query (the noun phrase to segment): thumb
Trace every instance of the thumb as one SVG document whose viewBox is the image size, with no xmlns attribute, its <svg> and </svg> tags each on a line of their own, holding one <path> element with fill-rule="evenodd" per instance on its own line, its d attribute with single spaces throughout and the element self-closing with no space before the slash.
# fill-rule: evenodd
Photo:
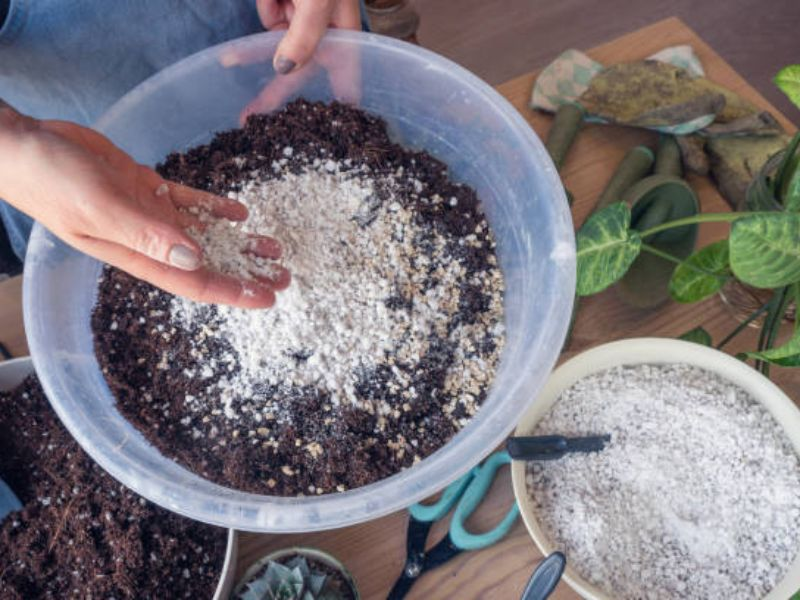
<svg viewBox="0 0 800 600">
<path fill-rule="evenodd" d="M 334 5 L 332 0 L 296 1 L 296 9 L 286 34 L 279 44 L 273 61 L 273 65 L 277 73 L 284 75 L 305 64 L 310 60 L 319 42 L 324 35 L 331 21 Z"/>
</svg>

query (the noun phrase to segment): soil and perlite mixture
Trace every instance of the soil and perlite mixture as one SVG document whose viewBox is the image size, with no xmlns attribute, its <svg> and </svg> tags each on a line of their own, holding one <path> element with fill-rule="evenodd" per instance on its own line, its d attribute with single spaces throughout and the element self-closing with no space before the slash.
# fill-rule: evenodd
<svg viewBox="0 0 800 600">
<path fill-rule="evenodd" d="M 440 448 L 473 416 L 486 396 L 503 346 L 502 279 L 494 251 L 495 243 L 473 190 L 448 179 L 446 166 L 425 153 L 413 152 L 390 142 L 384 122 L 352 107 L 296 101 L 273 115 L 250 117 L 244 129 L 221 133 L 208 145 L 168 157 L 159 170 L 167 178 L 239 200 L 251 210 L 244 224 L 211 223 L 195 233 L 212 267 L 241 276 L 268 277 L 276 261 L 250 261 L 241 251 L 249 233 L 272 236 L 284 246 L 280 264 L 291 271 L 293 280 L 272 309 L 254 311 L 198 304 L 170 296 L 111 268 L 105 270 L 93 319 L 97 356 L 122 413 L 161 451 L 206 478 L 237 489 L 277 495 L 314 495 L 360 487 L 398 472 Z"/>
<path fill-rule="evenodd" d="M 0 394 L 0 475 L 22 501 L 23 510 L 9 515 L 0 525 L 0 596 L 3 600 L 66 599 L 196 599 L 212 598 L 221 576 L 227 543 L 227 531 L 188 520 L 152 505 L 122 486 L 100 469 L 84 452 L 64 428 L 51 408 L 37 380 L 32 376 L 14 392 Z"/>
<path fill-rule="evenodd" d="M 611 433 L 611 443 L 600 453 L 568 456 L 558 461 L 528 463 L 528 487 L 545 534 L 566 554 L 574 570 L 615 599 L 702 599 L 717 598 L 750 600 L 763 597 L 781 580 L 800 549 L 800 462 L 788 438 L 770 414 L 742 389 L 712 373 L 681 364 L 620 367 L 585 378 L 566 391 L 538 425 L 534 434 L 558 433 L 572 435 Z"/>
</svg>

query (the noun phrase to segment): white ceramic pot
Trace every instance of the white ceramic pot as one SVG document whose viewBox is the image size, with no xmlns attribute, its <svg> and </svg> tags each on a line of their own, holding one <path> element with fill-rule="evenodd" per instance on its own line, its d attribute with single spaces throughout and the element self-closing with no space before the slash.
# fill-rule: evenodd
<svg viewBox="0 0 800 600">
<path fill-rule="evenodd" d="M 213 600 L 228 600 L 234 586 L 238 543 L 238 533 L 231 529 L 228 535 L 228 543 L 221 577 L 214 595 Z M 9 391 L 21 384 L 26 377 L 34 372 L 34 367 L 32 361 L 29 357 L 24 357 L 0 362 L 0 391 Z"/>
<path fill-rule="evenodd" d="M 765 407 L 783 428 L 796 452 L 800 455 L 800 410 L 784 392 L 768 379 L 741 361 L 723 352 L 697 344 L 679 340 L 659 338 L 638 338 L 604 344 L 578 355 L 561 366 L 554 372 L 537 400 L 519 422 L 515 435 L 530 435 L 539 421 L 567 388 L 586 376 L 621 365 L 682 363 L 693 365 L 714 373 L 742 388 Z M 512 463 L 512 475 L 515 497 L 528 531 L 541 552 L 547 555 L 558 549 L 545 535 L 538 521 L 535 508 L 527 491 L 524 460 Z M 763 600 L 786 600 L 800 588 L 800 555 L 790 566 L 786 575 Z M 591 600 L 615 600 L 585 580 L 568 564 L 563 577 L 582 597 Z"/>
</svg>

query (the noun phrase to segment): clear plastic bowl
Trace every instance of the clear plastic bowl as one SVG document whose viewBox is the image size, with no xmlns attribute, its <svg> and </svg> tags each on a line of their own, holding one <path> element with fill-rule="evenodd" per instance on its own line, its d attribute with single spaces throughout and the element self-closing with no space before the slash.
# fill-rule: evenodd
<svg viewBox="0 0 800 600">
<path fill-rule="evenodd" d="M 570 319 L 575 283 L 575 256 L 573 227 L 562 184 L 541 142 L 515 109 L 487 84 L 454 63 L 418 47 L 379 36 L 353 32 L 331 32 L 319 49 L 321 63 L 336 65 L 357 54 L 361 64 L 361 107 L 386 119 L 397 142 L 428 151 L 448 164 L 452 177 L 476 188 L 498 241 L 498 257 L 506 280 L 505 313 L 508 340 L 494 384 L 479 414 L 443 448 L 410 469 L 370 485 L 343 493 L 316 497 L 284 498 L 246 493 L 211 483 L 164 457 L 120 415 L 95 359 L 90 321 L 102 264 L 64 245 L 39 225 L 33 233 L 26 261 L 24 288 L 25 325 L 36 369 L 56 412 L 84 449 L 115 478 L 153 502 L 191 518 L 236 529 L 271 532 L 298 532 L 334 528 L 369 520 L 403 508 L 438 491 L 470 468 L 501 443 L 536 397 L 557 359 Z M 127 94 L 100 119 L 98 128 L 142 163 L 155 164 L 169 153 L 208 141 L 216 131 L 237 127 L 240 112 L 275 76 L 270 62 L 281 33 L 264 33 L 210 48 L 165 69 Z M 334 96 L 322 66 L 319 75 L 304 82 L 293 94 L 313 100 L 331 100 Z M 242 66 L 227 66 L 231 50 L 261 61 Z"/>
</svg>

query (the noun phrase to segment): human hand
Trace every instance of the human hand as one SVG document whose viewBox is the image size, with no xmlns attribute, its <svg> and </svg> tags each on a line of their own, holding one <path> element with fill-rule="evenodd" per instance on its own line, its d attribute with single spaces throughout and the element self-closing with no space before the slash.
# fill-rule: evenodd
<svg viewBox="0 0 800 600">
<path fill-rule="evenodd" d="M 359 101 L 361 92 L 359 55 L 354 46 L 347 44 L 330 44 L 318 47 L 327 27 L 357 29 L 361 28 L 358 0 L 256 0 L 263 25 L 272 30 L 288 30 L 276 48 L 249 42 L 231 45 L 218 58 L 225 68 L 272 62 L 276 76 L 269 81 L 255 98 L 242 109 L 239 120 L 242 125 L 251 114 L 268 113 L 278 109 L 322 68 L 326 72 L 334 98 L 342 102 L 354 104 Z"/>
<path fill-rule="evenodd" d="M 190 227 L 204 227 L 199 218 L 185 210 L 193 207 L 219 218 L 237 221 L 247 219 L 247 209 L 238 202 L 165 181 L 153 170 L 137 163 L 103 136 L 93 130 L 63 121 L 39 121 L 20 115 L 0 101 L 0 197 L 41 223 L 62 240 L 75 248 L 169 292 L 202 302 L 226 304 L 247 308 L 269 307 L 275 302 L 275 291 L 285 288 L 291 280 L 288 272 L 280 268 L 271 280 L 260 278 L 242 280 L 204 268 L 202 247 L 185 231 Z M 280 257 L 280 245 L 271 238 L 259 237 L 246 241 L 249 253 L 273 259 Z"/>
<path fill-rule="evenodd" d="M 263 25 L 268 30 L 288 29 L 286 34 L 278 46 L 273 59 L 273 65 L 277 74 L 286 75 L 295 69 L 304 66 L 311 58 L 328 27 L 357 30 L 361 28 L 359 5 L 357 0 L 257 0 L 257 9 Z"/>
</svg>

